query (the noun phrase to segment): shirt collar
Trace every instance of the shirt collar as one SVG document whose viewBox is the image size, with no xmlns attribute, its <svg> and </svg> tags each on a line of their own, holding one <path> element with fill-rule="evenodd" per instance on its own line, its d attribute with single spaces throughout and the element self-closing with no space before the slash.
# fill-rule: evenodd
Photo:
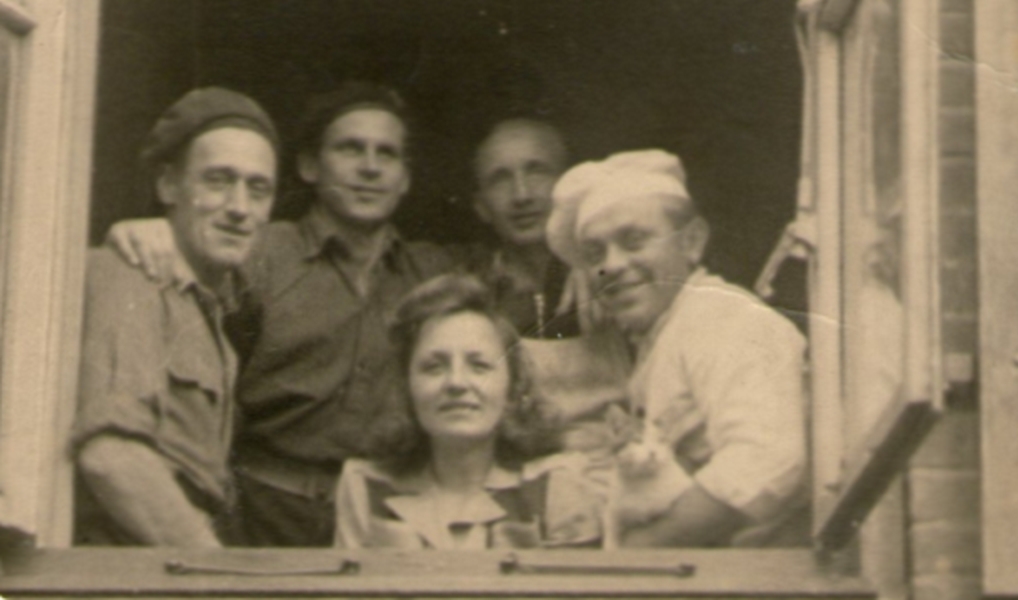
<svg viewBox="0 0 1018 600">
<path fill-rule="evenodd" d="M 176 247 L 175 251 L 179 256 L 178 263 L 184 271 L 170 284 L 178 294 L 184 295 L 191 291 L 205 308 L 219 307 L 226 313 L 233 312 L 239 305 L 239 296 L 244 285 L 239 271 L 234 269 L 228 272 L 219 290 L 214 290 L 199 281 L 195 272 Z"/>
<path fill-rule="evenodd" d="M 304 258 L 309 259 L 316 258 L 332 247 L 338 249 L 342 255 L 347 252 L 347 246 L 340 229 L 324 207 L 319 203 L 315 203 L 303 218 L 301 224 L 306 244 Z M 384 246 L 383 260 L 389 266 L 395 266 L 395 258 L 401 250 L 404 242 L 400 234 L 390 222 L 383 226 Z"/>
<path fill-rule="evenodd" d="M 430 468 L 408 476 L 394 477 L 373 468 L 370 475 L 389 483 L 398 493 L 383 500 L 386 506 L 407 523 L 434 548 L 455 548 L 449 528 L 452 523 L 441 522 L 435 515 L 435 499 L 436 483 Z M 456 518 L 455 523 L 476 524 L 492 523 L 506 517 L 507 511 L 490 495 L 480 495 Z M 523 474 L 494 465 L 486 477 L 484 488 L 490 492 L 521 487 Z M 473 535 L 481 535 L 476 530 Z"/>
</svg>

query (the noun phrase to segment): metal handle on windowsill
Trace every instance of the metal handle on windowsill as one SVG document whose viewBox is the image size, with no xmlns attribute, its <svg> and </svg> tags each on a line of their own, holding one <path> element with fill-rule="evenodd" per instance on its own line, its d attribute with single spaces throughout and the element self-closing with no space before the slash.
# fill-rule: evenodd
<svg viewBox="0 0 1018 600">
<path fill-rule="evenodd" d="M 344 559 L 334 568 L 296 569 L 277 569 L 271 570 L 251 568 L 214 566 L 194 564 L 175 560 L 167 561 L 164 566 L 167 573 L 174 575 L 231 575 L 254 576 L 332 576 L 355 575 L 360 572 L 360 562 Z"/>
<path fill-rule="evenodd" d="M 670 576 L 684 578 L 692 577 L 696 571 L 696 566 L 688 563 L 681 563 L 677 565 L 655 566 L 589 565 L 544 564 L 523 563 L 516 554 L 510 554 L 500 562 L 500 572 L 507 575 L 514 574 L 580 575 L 639 576 L 655 575 L 660 576 Z"/>
<path fill-rule="evenodd" d="M 696 571 L 695 565 L 684 563 L 660 566 L 576 565 L 540 563 L 525 563 L 515 554 L 510 554 L 499 563 L 501 574 L 592 575 L 621 576 L 667 576 L 685 578 L 692 577 Z M 336 576 L 355 575 L 360 572 L 360 562 L 345 559 L 334 568 L 296 569 L 284 570 L 274 569 L 270 570 L 250 568 L 201 565 L 174 560 L 165 562 L 165 571 L 172 575 L 294 576 Z"/>
</svg>

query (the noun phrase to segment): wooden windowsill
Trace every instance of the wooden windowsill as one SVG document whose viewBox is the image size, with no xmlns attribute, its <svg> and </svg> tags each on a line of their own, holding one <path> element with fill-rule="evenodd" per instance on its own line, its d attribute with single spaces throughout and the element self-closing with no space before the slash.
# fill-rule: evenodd
<svg viewBox="0 0 1018 600">
<path fill-rule="evenodd" d="M 154 549 L 93 548 L 66 550 L 22 550 L 4 555 L 0 595 L 100 595 L 235 595 L 296 594 L 304 596 L 444 596 L 474 596 L 677 597 L 777 597 L 875 598 L 873 587 L 860 577 L 840 575 L 835 569 L 822 569 L 810 550 L 559 551 L 517 552 L 520 563 L 628 567 L 696 566 L 693 576 L 662 575 L 540 574 L 501 574 L 499 564 L 509 555 L 508 551 L 464 552 L 351 551 L 303 549 L 236 549 L 213 551 Z M 258 574 L 170 574 L 165 566 L 172 560 L 203 568 L 253 571 Z M 359 564 L 357 575 L 279 575 L 281 571 L 335 570 L 346 559 Z"/>
</svg>

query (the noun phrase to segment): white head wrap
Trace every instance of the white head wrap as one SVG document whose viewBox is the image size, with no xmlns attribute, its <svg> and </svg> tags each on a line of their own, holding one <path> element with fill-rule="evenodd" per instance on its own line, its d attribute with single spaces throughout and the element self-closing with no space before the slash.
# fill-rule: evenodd
<svg viewBox="0 0 1018 600">
<path fill-rule="evenodd" d="M 660 150 L 643 150 L 615 154 L 602 161 L 585 162 L 569 170 L 560 178 L 553 191 L 553 209 L 547 225 L 547 240 L 552 251 L 570 266 L 582 265 L 577 236 L 579 230 L 607 208 L 652 199 L 670 199 L 681 205 L 691 199 L 685 184 L 685 172 L 678 156 Z"/>
</svg>

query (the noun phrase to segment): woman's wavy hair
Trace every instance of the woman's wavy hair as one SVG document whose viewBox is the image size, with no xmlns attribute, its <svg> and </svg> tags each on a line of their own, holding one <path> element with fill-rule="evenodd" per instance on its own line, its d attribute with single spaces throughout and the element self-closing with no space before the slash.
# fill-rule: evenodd
<svg viewBox="0 0 1018 600">
<path fill-rule="evenodd" d="M 533 386 L 524 349 L 520 343 L 520 336 L 512 324 L 495 309 L 492 292 L 477 278 L 469 275 L 450 274 L 437 277 L 418 286 L 405 297 L 397 311 L 396 321 L 389 331 L 396 350 L 387 372 L 380 382 L 376 399 L 381 409 L 366 432 L 365 451 L 368 457 L 393 473 L 406 473 L 422 469 L 430 458 L 430 440 L 415 414 L 409 388 L 410 361 L 424 324 L 432 318 L 466 312 L 483 315 L 493 323 L 501 338 L 508 361 L 510 384 L 507 406 L 496 431 L 495 460 L 505 468 L 517 468 L 526 461 L 561 450 L 561 429 L 559 419 L 549 403 L 539 396 Z"/>
</svg>

